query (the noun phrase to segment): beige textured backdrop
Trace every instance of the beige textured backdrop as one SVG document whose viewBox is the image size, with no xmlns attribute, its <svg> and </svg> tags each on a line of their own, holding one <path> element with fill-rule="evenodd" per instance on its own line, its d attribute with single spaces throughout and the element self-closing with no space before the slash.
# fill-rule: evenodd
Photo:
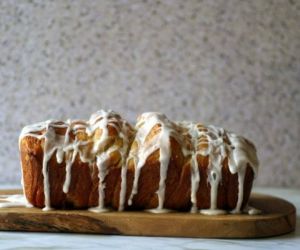
<svg viewBox="0 0 300 250">
<path fill-rule="evenodd" d="M 0 154 L 0 183 L 19 183 L 20 176 L 18 154 L 18 135 L 23 125 L 51 118 L 88 118 L 91 112 L 101 108 L 110 108 L 120 113 L 130 121 L 134 121 L 137 115 L 144 111 L 154 110 L 166 113 L 171 118 L 177 120 L 188 119 L 221 126 L 247 136 L 257 145 L 261 166 L 256 185 L 265 186 L 300 186 L 300 92 L 300 1 L 233 1 L 123 1 L 4 1 L 0 2 L 0 134 L 1 141 Z"/>
</svg>

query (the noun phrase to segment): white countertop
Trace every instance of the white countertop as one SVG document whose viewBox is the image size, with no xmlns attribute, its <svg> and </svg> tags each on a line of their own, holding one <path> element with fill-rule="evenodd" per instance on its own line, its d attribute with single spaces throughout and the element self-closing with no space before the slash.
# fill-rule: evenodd
<svg viewBox="0 0 300 250">
<path fill-rule="evenodd" d="M 254 192 L 269 194 L 274 196 L 281 197 L 293 203 L 297 209 L 297 214 L 296 231 L 286 235 L 275 237 L 259 239 L 228 240 L 222 239 L 177 238 L 165 237 L 143 237 L 121 236 L 97 235 L 76 234 L 54 233 L 35 233 L 13 232 L 0 232 L 0 249 L 87 249 L 161 249 L 166 250 L 170 249 L 174 250 L 181 249 L 189 250 L 196 249 L 222 249 L 227 247 L 231 249 L 266 249 L 264 248 L 297 249 L 300 245 L 300 216 L 298 215 L 300 210 L 300 191 L 295 189 L 271 188 L 255 188 Z M 1 190 L 8 187 L 0 186 Z"/>
</svg>

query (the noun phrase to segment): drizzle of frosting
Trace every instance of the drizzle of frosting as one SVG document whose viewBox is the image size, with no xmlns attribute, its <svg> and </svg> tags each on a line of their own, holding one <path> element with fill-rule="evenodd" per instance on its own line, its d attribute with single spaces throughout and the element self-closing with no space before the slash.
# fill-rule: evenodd
<svg viewBox="0 0 300 250">
<path fill-rule="evenodd" d="M 191 136 L 191 141 L 193 148 L 192 150 L 189 150 L 187 154 L 191 155 L 190 165 L 191 163 L 191 198 L 190 198 L 192 205 L 191 210 L 192 214 L 197 212 L 197 193 L 199 186 L 200 179 L 200 175 L 198 166 L 198 162 L 197 158 L 198 152 L 194 151 L 197 147 L 198 143 L 199 131 L 196 124 L 193 123 L 183 122 L 178 124 L 187 129 L 187 133 Z"/>
<path fill-rule="evenodd" d="M 202 209 L 199 211 L 201 214 L 208 215 L 222 215 L 227 213 L 227 211 L 220 209 L 215 209 L 212 208 L 208 209 Z"/>
<path fill-rule="evenodd" d="M 25 196 L 26 195 L 19 194 L 21 195 L 18 194 L 14 195 L 0 195 L 0 208 L 18 207 L 33 207 L 27 200 Z M 3 201 L 5 202 L 2 202 Z"/>
<path fill-rule="evenodd" d="M 172 152 L 170 143 L 172 136 L 181 146 L 182 154 L 190 159 L 191 175 L 191 191 L 190 200 L 192 204 L 191 212 L 197 212 L 197 193 L 199 188 L 200 176 L 197 156 L 208 156 L 208 182 L 210 186 L 210 207 L 199 211 L 200 213 L 209 215 L 224 214 L 225 210 L 217 209 L 218 188 L 222 178 L 222 169 L 224 160 L 228 158 L 228 166 L 231 173 L 238 174 L 238 197 L 236 207 L 231 213 L 241 213 L 243 199 L 245 174 L 247 166 L 251 167 L 256 177 L 258 169 L 258 162 L 254 145 L 246 139 L 233 133 L 211 125 L 205 126 L 201 124 L 189 122 L 182 122 L 176 123 L 169 120 L 165 115 L 155 112 L 144 113 L 140 116 L 136 125 L 135 142 L 138 148 L 129 150 L 132 141 L 129 134 L 134 134 L 129 125 L 114 112 L 100 110 L 92 115 L 88 121 L 75 120 L 63 122 L 50 120 L 28 126 L 23 129 L 19 139 L 19 145 L 23 137 L 30 136 L 44 141 L 43 146 L 44 154 L 42 168 L 45 203 L 44 210 L 51 210 L 49 178 L 48 173 L 48 163 L 55 152 L 57 163 L 65 163 L 66 175 L 63 187 L 63 192 L 68 193 L 71 181 L 72 165 L 78 155 L 81 161 L 91 165 L 95 164 L 98 170 L 98 176 L 99 182 L 98 186 L 99 198 L 97 207 L 89 208 L 94 212 L 103 212 L 108 210 L 105 206 L 105 180 L 109 170 L 108 166 L 111 154 L 117 150 L 121 158 L 121 185 L 119 197 L 119 211 L 123 210 L 126 202 L 131 206 L 135 195 L 139 192 L 138 187 L 141 170 L 145 165 L 148 157 L 156 151 L 159 150 L 160 178 L 157 192 L 158 202 L 158 208 L 146 210 L 153 213 L 161 213 L 169 211 L 164 206 L 165 198 L 166 180 Z M 126 201 L 126 179 L 128 163 L 132 159 L 135 167 L 133 185 L 128 201 Z M 111 138 L 108 127 L 114 128 L 117 132 L 117 137 L 122 143 L 111 143 Z M 151 138 L 147 136 L 153 132 L 153 128 L 157 130 Z M 255 214 L 256 210 L 250 209 L 248 214 Z M 185 137 L 189 138 L 189 144 L 184 141 Z"/>
<path fill-rule="evenodd" d="M 248 205 L 244 208 L 243 212 L 246 213 L 248 213 L 250 215 L 257 215 L 262 214 L 262 211 L 256 208 L 252 207 Z"/>
<path fill-rule="evenodd" d="M 208 169 L 208 181 L 210 185 L 210 208 L 207 210 L 204 209 L 200 210 L 200 213 L 209 215 L 216 214 L 223 214 L 226 212 L 217 208 L 217 203 L 218 187 L 222 177 L 222 166 L 224 160 L 226 156 L 226 152 L 229 150 L 229 146 L 224 141 L 225 134 L 223 129 L 212 126 L 203 127 L 205 126 L 199 126 L 199 146 L 196 150 L 200 155 L 205 156 L 209 156 Z"/>
<path fill-rule="evenodd" d="M 155 209 L 148 209 L 144 210 L 145 212 L 154 213 L 152 214 L 166 213 L 177 212 L 174 210 L 162 208 L 162 209 L 153 208 Z"/>
</svg>

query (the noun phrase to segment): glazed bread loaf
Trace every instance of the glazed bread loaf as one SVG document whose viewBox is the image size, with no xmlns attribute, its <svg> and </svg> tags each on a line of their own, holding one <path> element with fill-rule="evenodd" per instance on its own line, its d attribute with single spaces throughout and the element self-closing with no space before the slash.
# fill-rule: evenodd
<svg viewBox="0 0 300 250">
<path fill-rule="evenodd" d="M 224 129 L 190 122 L 172 122 L 163 114 L 152 112 L 142 114 L 138 119 L 135 129 L 115 112 L 102 110 L 93 114 L 88 121 L 77 120 L 64 122 L 51 120 L 27 126 L 22 131 L 19 141 L 22 168 L 24 193 L 29 203 L 35 206 L 48 210 L 52 208 L 61 209 L 82 209 L 87 208 L 97 212 L 106 211 L 107 208 L 118 210 L 148 210 L 154 212 L 165 212 L 169 210 L 200 212 L 207 214 L 216 214 L 228 212 L 240 213 L 247 203 L 251 190 L 253 179 L 257 173 L 258 163 L 255 146 L 246 139 Z"/>
</svg>

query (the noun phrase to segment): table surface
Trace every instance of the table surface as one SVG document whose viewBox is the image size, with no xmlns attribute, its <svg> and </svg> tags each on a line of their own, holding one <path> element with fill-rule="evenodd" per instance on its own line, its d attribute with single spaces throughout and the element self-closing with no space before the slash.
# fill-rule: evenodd
<svg viewBox="0 0 300 250">
<path fill-rule="evenodd" d="M 260 249 L 265 248 L 298 249 L 300 245 L 300 191 L 295 189 L 273 188 L 254 188 L 253 192 L 268 194 L 286 199 L 294 204 L 297 209 L 297 214 L 296 231 L 282 236 L 259 239 L 210 239 L 188 238 L 154 237 L 113 236 L 105 235 L 72 234 L 60 233 L 40 233 L 18 232 L 0 232 L 0 249 L 88 249 L 162 249 L 166 250 L 170 249 L 175 250 L 183 249 L 187 250 L 198 249 L 222 249 L 227 247 L 231 249 Z M 1 185 L 0 189 L 6 189 L 11 187 Z"/>
</svg>

